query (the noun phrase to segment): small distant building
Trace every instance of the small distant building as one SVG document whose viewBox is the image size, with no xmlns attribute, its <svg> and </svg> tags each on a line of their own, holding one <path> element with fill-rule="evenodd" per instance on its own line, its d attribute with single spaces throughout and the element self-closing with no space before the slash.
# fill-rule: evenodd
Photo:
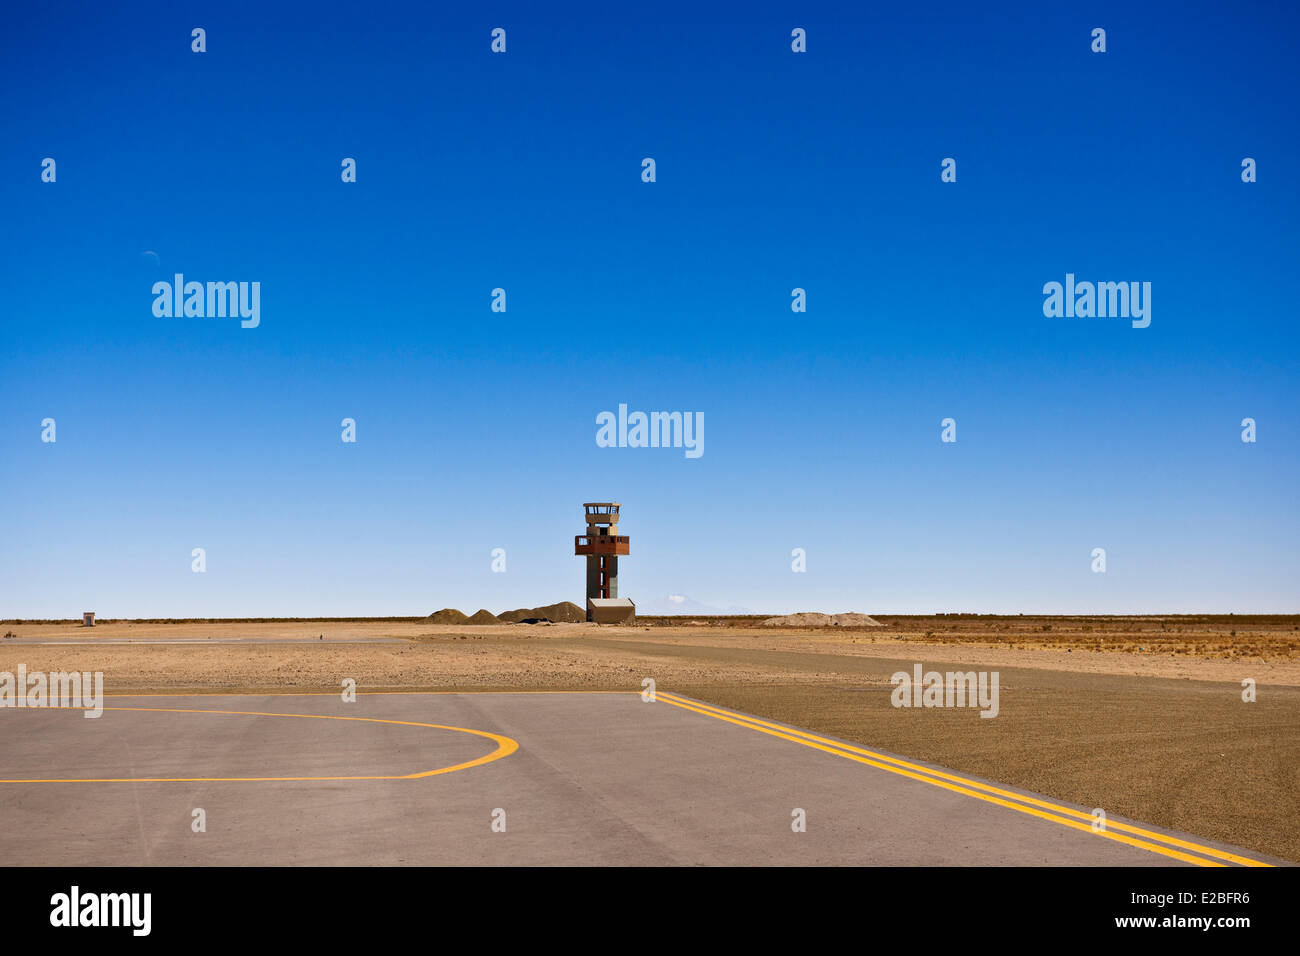
<svg viewBox="0 0 1300 956">
<path fill-rule="evenodd" d="M 83 626 L 87 627 L 91 627 L 95 626 L 95 612 L 83 612 Z"/>
<path fill-rule="evenodd" d="M 589 598 L 587 602 L 587 615 L 588 621 L 601 624 L 611 624 L 624 623 L 632 620 L 635 616 L 635 605 L 631 599 L 623 598 Z"/>
</svg>

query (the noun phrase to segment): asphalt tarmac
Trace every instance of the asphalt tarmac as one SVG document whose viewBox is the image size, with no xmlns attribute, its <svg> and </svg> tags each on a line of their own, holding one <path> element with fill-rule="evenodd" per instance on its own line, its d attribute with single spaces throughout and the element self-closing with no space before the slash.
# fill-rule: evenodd
<svg viewBox="0 0 1300 956">
<path fill-rule="evenodd" d="M 1101 823 L 1092 810 L 661 692 L 652 703 L 635 693 L 361 694 L 350 704 L 336 695 L 110 696 L 99 719 L 60 709 L 0 709 L 0 865 L 1074 865 L 1083 866 L 1278 864 L 1255 853 L 1111 816 Z"/>
</svg>

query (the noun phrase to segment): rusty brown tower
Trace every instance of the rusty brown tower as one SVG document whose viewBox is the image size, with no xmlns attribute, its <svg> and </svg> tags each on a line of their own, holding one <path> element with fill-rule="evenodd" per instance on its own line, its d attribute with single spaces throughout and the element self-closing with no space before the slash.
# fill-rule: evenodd
<svg viewBox="0 0 1300 956">
<path fill-rule="evenodd" d="M 628 536 L 618 534 L 620 502 L 593 502 L 583 504 L 587 528 L 585 534 L 575 535 L 575 555 L 586 556 L 587 570 L 586 574 L 587 620 L 593 620 L 593 605 L 589 602 L 618 598 L 618 556 L 630 554 L 630 542 Z"/>
</svg>

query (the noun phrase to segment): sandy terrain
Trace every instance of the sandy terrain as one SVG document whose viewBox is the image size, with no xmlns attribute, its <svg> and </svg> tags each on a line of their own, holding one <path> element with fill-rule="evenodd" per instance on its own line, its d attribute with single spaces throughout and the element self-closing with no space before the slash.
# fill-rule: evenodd
<svg viewBox="0 0 1300 956">
<path fill-rule="evenodd" d="M 1 624 L 0 670 L 103 670 L 109 690 L 334 691 L 349 677 L 362 689 L 636 689 L 650 676 L 659 687 L 1123 815 L 1300 861 L 1300 633 L 1297 618 L 895 618 L 875 614 L 883 627 L 815 630 L 765 627 L 753 620 L 703 620 L 700 625 L 650 618 L 626 627 L 559 625 L 432 626 L 419 620 L 246 623 L 101 623 L 91 630 L 76 624 Z M 998 670 L 1001 711 L 996 719 L 982 719 L 975 709 L 900 709 L 890 705 L 890 675 L 919 663 L 937 670 Z M 1260 685 L 1256 703 L 1243 703 L 1241 681 L 1249 677 Z"/>
<path fill-rule="evenodd" d="M 142 623 L 104 621 L 89 629 L 73 623 L 1 624 L 0 657 L 20 646 L 31 667 L 39 645 L 56 660 L 95 661 L 78 669 L 103 670 L 111 687 L 230 687 L 308 685 L 321 679 L 333 687 L 336 670 L 352 668 L 387 686 L 439 686 L 444 679 L 485 679 L 494 686 L 537 686 L 540 673 L 556 669 L 569 681 L 603 683 L 619 677 L 626 654 L 649 648 L 677 648 L 681 666 L 695 679 L 725 681 L 751 677 L 755 668 L 789 671 L 784 655 L 800 655 L 794 671 L 815 682 L 843 668 L 833 660 L 803 659 L 807 655 L 857 659 L 913 659 L 985 667 L 1013 667 L 1081 673 L 1240 682 L 1245 676 L 1272 685 L 1300 686 L 1300 623 L 1289 617 L 1260 618 L 1253 623 L 1208 623 L 1202 618 L 881 618 L 885 626 L 857 628 L 786 628 L 762 626 L 762 619 L 702 619 L 692 625 L 673 618 L 640 619 L 634 626 L 557 625 L 433 625 L 421 620 Z M 248 658 L 229 650 L 231 644 L 276 647 L 271 657 L 250 648 Z M 391 649 L 339 647 L 356 642 L 391 644 Z M 297 653 L 278 645 L 311 644 Z M 162 654 L 147 647 L 175 643 Z"/>
</svg>

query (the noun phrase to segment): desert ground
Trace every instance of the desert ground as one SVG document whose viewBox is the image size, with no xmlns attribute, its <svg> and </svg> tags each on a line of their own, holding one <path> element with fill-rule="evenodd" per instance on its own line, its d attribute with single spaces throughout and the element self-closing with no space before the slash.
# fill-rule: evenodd
<svg viewBox="0 0 1300 956">
<path fill-rule="evenodd" d="M 1029 790 L 1074 804 L 1300 862 L 1300 616 L 1231 616 L 1055 617 L 948 615 L 917 617 L 874 614 L 878 627 L 796 628 L 764 626 L 761 618 L 639 618 L 631 625 L 543 624 L 434 625 L 423 619 L 144 622 L 103 620 L 92 629 L 75 622 L 0 622 L 0 669 L 103 671 L 109 693 L 336 692 L 349 677 L 361 693 L 386 691 L 641 690 L 645 677 L 666 691 Z M 982 719 L 976 709 L 898 709 L 890 705 L 891 675 L 920 663 L 927 670 L 995 670 L 1001 675 L 998 718 Z M 1246 678 L 1257 684 L 1257 700 L 1242 701 Z"/>
</svg>

